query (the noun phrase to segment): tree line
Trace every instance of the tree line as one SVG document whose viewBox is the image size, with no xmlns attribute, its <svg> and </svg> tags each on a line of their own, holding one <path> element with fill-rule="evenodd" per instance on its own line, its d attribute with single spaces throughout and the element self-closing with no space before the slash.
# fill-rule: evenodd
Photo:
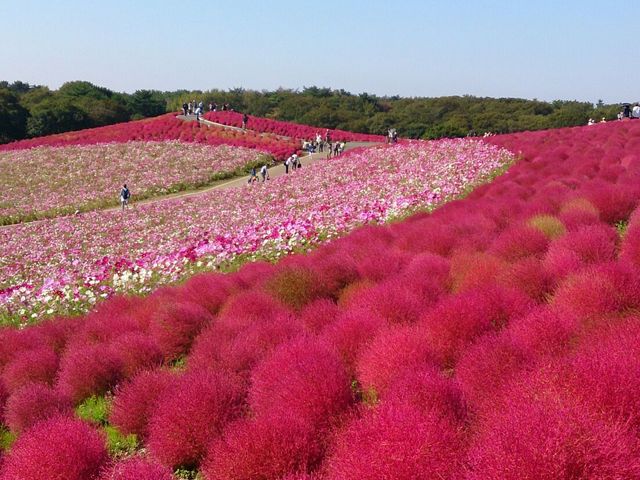
<svg viewBox="0 0 640 480">
<path fill-rule="evenodd" d="M 379 96 L 366 93 L 354 94 L 341 89 L 306 87 L 301 90 L 281 89 L 270 91 L 259 91 L 237 88 L 226 90 L 191 91 L 183 90 L 164 92 L 153 90 L 139 90 L 131 94 L 115 92 L 85 81 L 66 82 L 57 90 L 18 81 L 11 83 L 0 80 L 0 143 L 21 139 L 105 125 L 152 116 L 181 109 L 182 104 L 193 100 L 220 105 L 227 104 L 233 109 L 253 115 L 328 128 L 335 128 L 364 133 L 385 134 L 389 128 L 395 128 L 401 137 L 430 139 L 483 134 L 487 132 L 498 133 L 583 125 L 590 119 L 615 119 L 621 106 L 587 102 L 558 100 L 551 102 L 512 98 L 491 98 L 466 95 L 428 98 L 420 97 Z"/>
</svg>

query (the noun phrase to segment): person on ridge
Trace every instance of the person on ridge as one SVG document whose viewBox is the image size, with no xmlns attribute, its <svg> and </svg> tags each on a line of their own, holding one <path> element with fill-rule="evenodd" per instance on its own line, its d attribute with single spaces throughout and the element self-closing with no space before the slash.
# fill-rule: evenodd
<svg viewBox="0 0 640 480">
<path fill-rule="evenodd" d="M 245 113 L 242 118 L 242 128 L 244 131 L 247 127 L 247 124 L 249 119 L 248 115 Z"/>
</svg>

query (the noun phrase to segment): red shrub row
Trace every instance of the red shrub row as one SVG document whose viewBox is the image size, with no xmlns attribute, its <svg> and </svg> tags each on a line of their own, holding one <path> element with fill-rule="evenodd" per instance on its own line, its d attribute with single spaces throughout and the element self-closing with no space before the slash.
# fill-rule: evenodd
<svg viewBox="0 0 640 480">
<path fill-rule="evenodd" d="M 311 140 L 315 140 L 317 134 L 320 134 L 324 140 L 327 129 L 323 128 L 270 119 L 248 115 L 247 129 L 262 133 L 271 133 L 291 138 Z M 335 129 L 329 129 L 330 141 L 339 141 L 374 142 L 381 143 L 386 141 L 385 137 L 381 135 L 366 134 L 358 133 Z M 236 127 L 242 127 L 243 114 L 238 112 L 226 111 L 220 111 L 216 112 L 208 112 L 203 117 L 213 122 Z"/>
</svg>

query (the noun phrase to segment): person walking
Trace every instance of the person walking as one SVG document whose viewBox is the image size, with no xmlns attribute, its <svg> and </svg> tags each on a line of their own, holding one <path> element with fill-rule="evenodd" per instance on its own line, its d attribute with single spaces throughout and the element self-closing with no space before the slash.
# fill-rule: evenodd
<svg viewBox="0 0 640 480">
<path fill-rule="evenodd" d="M 289 168 L 291 164 L 291 160 L 292 156 L 288 157 L 284 163 L 285 169 L 285 174 L 288 174 L 289 172 Z"/>
<path fill-rule="evenodd" d="M 242 128 L 244 131 L 247 127 L 248 122 L 249 118 L 247 114 L 245 113 L 242 118 Z"/>
<path fill-rule="evenodd" d="M 267 167 L 268 166 L 264 165 L 261 168 L 260 173 L 262 178 L 262 182 L 264 182 L 269 179 L 269 177 Z"/>
<path fill-rule="evenodd" d="M 188 112 L 188 105 L 185 101 L 182 106 L 183 114 L 184 115 L 186 116 Z"/>
<path fill-rule="evenodd" d="M 248 181 L 249 184 L 253 183 L 257 181 L 257 172 L 255 167 L 252 167 L 250 173 L 250 175 Z"/>
<path fill-rule="evenodd" d="M 120 199 L 122 207 L 123 212 L 126 206 L 127 207 L 131 195 L 129 190 L 126 184 L 123 184 L 123 186 L 120 192 Z"/>
</svg>

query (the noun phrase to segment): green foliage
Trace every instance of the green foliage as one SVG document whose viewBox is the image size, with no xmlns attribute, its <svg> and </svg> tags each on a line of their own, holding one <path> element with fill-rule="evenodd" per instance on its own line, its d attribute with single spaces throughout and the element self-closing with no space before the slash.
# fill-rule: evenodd
<svg viewBox="0 0 640 480">
<path fill-rule="evenodd" d="M 111 455 L 116 458 L 130 456 L 134 454 L 139 445 L 137 437 L 135 434 L 124 435 L 116 428 L 110 425 L 104 427 L 107 440 L 107 446 Z"/>
<path fill-rule="evenodd" d="M 26 132 L 26 127 L 28 115 L 28 111 L 20 104 L 17 96 L 11 90 L 0 88 L 0 143 L 4 143 L 25 137 Z"/>
<path fill-rule="evenodd" d="M 11 448 L 16 439 L 16 435 L 4 426 L 0 426 L 0 450 L 7 450 Z"/>
<path fill-rule="evenodd" d="M 76 413 L 79 418 L 100 425 L 106 425 L 108 421 L 108 414 L 109 404 L 106 398 L 102 396 L 91 396 L 85 400 L 79 405 L 76 408 Z"/>
<path fill-rule="evenodd" d="M 160 92 L 148 90 L 137 90 L 129 99 L 129 106 L 133 114 L 138 114 L 147 117 L 160 115 L 166 112 L 166 101 Z"/>
</svg>

